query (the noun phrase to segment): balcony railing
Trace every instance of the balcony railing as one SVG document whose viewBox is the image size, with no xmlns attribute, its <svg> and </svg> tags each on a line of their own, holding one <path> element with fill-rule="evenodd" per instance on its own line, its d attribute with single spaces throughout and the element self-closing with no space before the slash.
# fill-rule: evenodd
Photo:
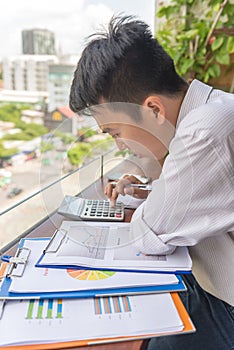
<svg viewBox="0 0 234 350">
<path fill-rule="evenodd" d="M 53 214 L 59 206 L 65 194 L 71 195 L 82 194 L 85 189 L 123 161 L 123 157 L 115 157 L 116 149 L 112 150 L 103 155 L 99 156 L 92 160 L 86 165 L 72 171 L 66 174 L 41 188 L 38 184 L 38 190 L 28 196 L 0 213 L 1 217 L 0 222 L 0 253 L 4 252 L 17 242 L 22 237 L 28 234 L 32 228 L 38 225 L 45 220 L 49 218 L 53 221 Z"/>
</svg>

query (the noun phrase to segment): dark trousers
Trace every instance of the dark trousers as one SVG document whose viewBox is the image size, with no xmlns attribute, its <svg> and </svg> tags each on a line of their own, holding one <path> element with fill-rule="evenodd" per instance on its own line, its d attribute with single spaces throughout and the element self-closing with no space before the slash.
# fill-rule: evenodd
<svg viewBox="0 0 234 350">
<path fill-rule="evenodd" d="M 196 328 L 196 333 L 158 337 L 150 339 L 147 346 L 146 345 L 147 350 L 218 350 L 234 350 L 234 307 L 214 297 L 202 289 L 198 284 L 192 275 L 184 275 L 183 278 L 188 290 L 179 294 Z"/>
</svg>

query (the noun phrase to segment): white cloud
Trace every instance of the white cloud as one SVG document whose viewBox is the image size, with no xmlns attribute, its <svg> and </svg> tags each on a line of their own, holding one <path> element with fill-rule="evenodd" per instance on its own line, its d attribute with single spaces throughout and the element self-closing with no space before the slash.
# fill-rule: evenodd
<svg viewBox="0 0 234 350">
<path fill-rule="evenodd" d="M 85 42 L 85 38 L 100 28 L 100 24 L 107 24 L 113 13 L 118 13 L 122 12 L 126 9 L 127 14 L 143 15 L 141 17 L 147 21 L 147 15 L 149 18 L 149 13 L 153 12 L 153 6 L 154 0 L 147 0 L 147 7 L 145 0 L 56 0 L 40 0 L 36 1 L 28 0 L 7 0 L 0 14 L 0 58 L 7 55 L 21 54 L 21 33 L 23 29 L 44 28 L 52 31 L 55 33 L 57 48 L 60 47 L 64 53 L 69 53 L 78 54 Z"/>
<path fill-rule="evenodd" d="M 87 37 L 94 32 L 100 27 L 100 23 L 107 24 L 113 14 L 112 10 L 103 4 L 99 4 L 97 5 L 90 5 L 84 8 L 82 12 L 73 13 L 69 20 L 69 26 L 65 29 L 63 25 L 57 31 L 59 39 L 62 44 L 62 48 L 64 52 L 76 53 L 81 49 L 84 44 Z"/>
</svg>

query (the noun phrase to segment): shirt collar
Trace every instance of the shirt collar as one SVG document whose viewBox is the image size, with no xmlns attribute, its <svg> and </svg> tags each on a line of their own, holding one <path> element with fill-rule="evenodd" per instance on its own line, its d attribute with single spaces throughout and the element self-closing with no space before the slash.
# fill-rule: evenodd
<svg viewBox="0 0 234 350">
<path fill-rule="evenodd" d="M 201 82 L 195 79 L 191 82 L 191 83 L 182 102 L 177 121 L 176 128 L 177 128 L 180 123 L 189 112 L 197 107 L 206 103 L 213 88 L 212 87 Z"/>
</svg>

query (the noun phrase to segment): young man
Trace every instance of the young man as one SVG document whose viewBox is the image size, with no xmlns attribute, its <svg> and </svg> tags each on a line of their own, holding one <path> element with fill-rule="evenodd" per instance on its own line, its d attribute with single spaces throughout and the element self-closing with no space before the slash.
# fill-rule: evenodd
<svg viewBox="0 0 234 350">
<path fill-rule="evenodd" d="M 73 111 L 78 112 L 90 109 L 103 131 L 108 132 L 114 137 L 120 149 L 130 148 L 132 152 L 141 156 L 151 156 L 161 160 L 169 152 L 163 166 L 161 176 L 153 182 L 153 189 L 143 204 L 135 211 L 131 223 L 133 239 L 144 254 L 170 254 L 178 246 L 188 246 L 193 262 L 193 275 L 183 276 L 188 289 L 188 293 L 181 293 L 181 297 L 197 329 L 196 333 L 182 336 L 159 337 L 150 340 L 148 348 L 158 350 L 171 349 L 182 350 L 186 349 L 227 350 L 234 348 L 234 179 L 234 95 L 217 90 L 196 80 L 189 85 L 176 73 L 172 59 L 168 55 L 152 36 L 146 24 L 131 17 L 112 19 L 107 33 L 95 36 L 84 50 L 75 72 L 70 95 L 70 106 Z M 114 201 L 119 193 L 124 193 L 125 182 L 108 194 Z"/>
</svg>

